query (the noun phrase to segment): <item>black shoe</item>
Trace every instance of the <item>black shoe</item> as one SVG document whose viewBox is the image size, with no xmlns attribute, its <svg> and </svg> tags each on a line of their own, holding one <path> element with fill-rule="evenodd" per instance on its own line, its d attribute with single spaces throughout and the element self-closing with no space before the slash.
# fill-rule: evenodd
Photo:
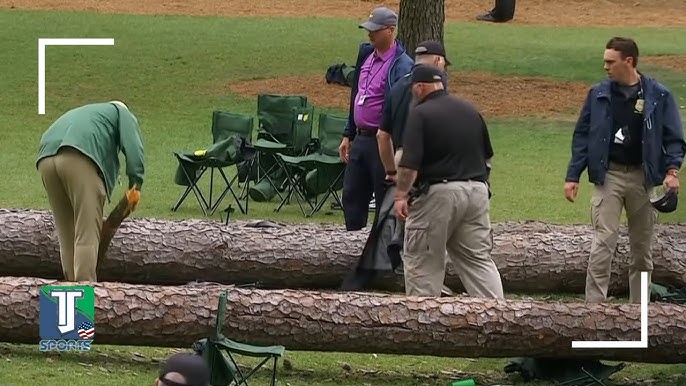
<svg viewBox="0 0 686 386">
<path fill-rule="evenodd" d="M 498 23 L 502 23 L 508 21 L 512 19 L 497 19 L 492 12 L 488 12 L 488 13 L 480 15 L 476 17 L 476 20 L 481 21 L 491 22 Z"/>
</svg>

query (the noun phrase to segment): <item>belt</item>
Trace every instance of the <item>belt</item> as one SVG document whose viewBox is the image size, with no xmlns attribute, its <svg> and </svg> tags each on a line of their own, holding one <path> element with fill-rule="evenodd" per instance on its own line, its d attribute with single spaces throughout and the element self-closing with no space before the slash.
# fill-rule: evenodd
<svg viewBox="0 0 686 386">
<path fill-rule="evenodd" d="M 362 136 L 366 136 L 371 137 L 376 136 L 378 129 L 362 129 L 358 128 L 357 130 L 357 134 Z"/>
<path fill-rule="evenodd" d="M 470 181 L 486 183 L 483 181 L 475 179 L 441 179 L 439 180 L 433 180 L 428 182 L 428 185 L 434 185 L 442 183 L 457 182 L 468 182 Z"/>
<path fill-rule="evenodd" d="M 620 171 L 624 171 L 626 172 L 639 170 L 642 168 L 641 165 L 637 165 L 623 164 L 612 161 L 610 161 L 608 165 L 608 169 L 611 170 Z"/>
</svg>

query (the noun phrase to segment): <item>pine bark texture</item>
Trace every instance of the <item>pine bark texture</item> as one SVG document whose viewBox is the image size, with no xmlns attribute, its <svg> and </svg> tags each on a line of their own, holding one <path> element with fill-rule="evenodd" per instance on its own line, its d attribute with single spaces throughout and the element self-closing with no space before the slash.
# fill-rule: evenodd
<svg viewBox="0 0 686 386">
<path fill-rule="evenodd" d="M 156 219 L 129 219 L 124 221 L 113 239 L 104 262 L 98 267 L 99 281 L 113 281 L 141 284 L 175 285 L 198 281 L 232 284 L 259 283 L 259 287 L 320 289 L 337 288 L 356 265 L 368 236 L 368 231 L 346 232 L 340 225 L 292 224 L 281 227 L 253 227 L 247 222 L 234 222 L 227 226 L 218 222 L 193 220 L 175 221 Z M 505 290 L 509 292 L 550 293 L 562 292 L 584 294 L 587 260 L 592 238 L 590 227 L 583 225 L 553 225 L 536 222 L 494 224 L 494 241 L 493 258 L 500 270 Z M 51 214 L 45 211 L 0 209 L 0 276 L 25 276 L 61 279 L 59 248 Z M 680 287 L 686 286 L 686 224 L 657 225 L 653 249 L 654 263 L 653 282 Z M 610 294 L 628 294 L 628 270 L 631 259 L 626 229 L 621 229 L 616 258 L 613 260 Z M 402 276 L 389 273 L 376 280 L 375 289 L 403 292 Z M 463 291 L 458 272 L 449 264 L 446 284 L 456 291 Z"/>
<path fill-rule="evenodd" d="M 353 292 L 331 293 L 290 290 L 251 290 L 213 284 L 170 287 L 99 282 L 95 286 L 95 344 L 176 347 L 189 348 L 194 341 L 212 334 L 220 290 L 228 290 L 227 318 L 222 322 L 224 334 L 234 340 L 257 345 L 283 345 L 289 350 L 426 355 L 449 357 L 594 357 L 609 360 L 661 363 L 684 363 L 686 359 L 686 307 L 672 304 L 654 303 L 649 305 L 648 349 L 572 349 L 573 340 L 604 340 L 615 341 L 640 340 L 640 306 L 625 304 L 593 304 L 469 298 L 422 298 Z M 68 284 L 45 279 L 0 277 L 0 341 L 19 343 L 39 343 L 39 290 L 42 285 Z"/>
<path fill-rule="evenodd" d="M 434 40 L 443 42 L 444 38 L 445 9 L 444 4 L 444 0 L 401 0 L 399 5 L 398 38 L 404 45 L 409 55 L 413 57 L 413 53 L 419 42 L 426 40 Z"/>
</svg>

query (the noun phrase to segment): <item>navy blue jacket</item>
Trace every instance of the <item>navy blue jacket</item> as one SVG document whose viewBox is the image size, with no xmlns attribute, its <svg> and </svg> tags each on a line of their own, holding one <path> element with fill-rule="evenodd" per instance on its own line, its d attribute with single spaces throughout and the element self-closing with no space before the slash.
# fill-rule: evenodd
<svg viewBox="0 0 686 386">
<path fill-rule="evenodd" d="M 354 119 L 354 100 L 358 91 L 358 87 L 360 72 L 362 65 L 369 55 L 374 52 L 373 46 L 369 42 L 361 44 L 358 53 L 351 90 L 348 119 L 343 136 L 353 140 L 357 132 L 357 128 Z M 408 56 L 403 45 L 396 39 L 396 51 L 387 78 L 385 90 L 385 99 L 387 100 L 392 86 L 405 75 L 411 71 L 413 64 L 413 59 Z"/>
<path fill-rule="evenodd" d="M 653 78 L 641 74 L 641 81 L 644 92 L 644 113 L 642 147 L 642 166 L 644 173 L 646 187 L 661 185 L 666 177 L 666 171 L 671 168 L 681 168 L 686 150 L 680 113 L 674 97 L 670 90 Z M 588 167 L 588 176 L 591 183 L 602 185 L 605 180 L 608 164 L 609 149 L 613 133 L 613 123 L 610 99 L 611 95 L 611 82 L 609 79 L 591 86 L 574 130 L 572 145 L 572 156 L 568 166 L 566 178 L 566 182 L 578 182 L 583 171 Z"/>
</svg>

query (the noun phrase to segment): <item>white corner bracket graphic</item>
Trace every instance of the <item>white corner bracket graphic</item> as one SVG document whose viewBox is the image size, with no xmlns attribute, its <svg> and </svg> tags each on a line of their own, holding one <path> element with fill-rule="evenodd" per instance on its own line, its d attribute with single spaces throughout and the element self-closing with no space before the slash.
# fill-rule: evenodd
<svg viewBox="0 0 686 386">
<path fill-rule="evenodd" d="M 114 38 L 39 38 L 38 41 L 38 115 L 45 115 L 45 47 L 51 45 L 91 46 L 96 45 L 114 45 Z"/>
<path fill-rule="evenodd" d="M 572 341 L 572 348 L 608 349 L 627 348 L 648 348 L 648 276 L 647 272 L 641 272 L 641 295 L 640 314 L 641 320 L 640 324 L 641 332 L 641 341 Z"/>
</svg>

